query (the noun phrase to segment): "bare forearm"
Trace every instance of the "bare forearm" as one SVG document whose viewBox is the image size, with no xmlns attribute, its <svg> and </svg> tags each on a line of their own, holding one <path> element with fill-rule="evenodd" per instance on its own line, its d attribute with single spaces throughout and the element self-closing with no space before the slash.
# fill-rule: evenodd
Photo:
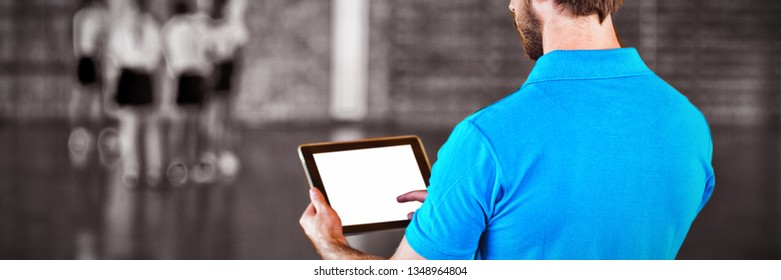
<svg viewBox="0 0 781 280">
<path fill-rule="evenodd" d="M 385 259 L 378 256 L 367 254 L 350 247 L 345 244 L 332 244 L 326 247 L 318 249 L 318 252 L 324 260 L 380 260 Z"/>
<path fill-rule="evenodd" d="M 314 246 L 321 257 L 326 260 L 378 260 L 382 258 L 361 252 L 350 247 L 343 233 L 341 220 L 335 212 L 327 203 L 323 195 L 315 188 L 310 188 L 310 194 L 311 202 L 302 215 L 299 221 L 305 233 Z"/>
</svg>

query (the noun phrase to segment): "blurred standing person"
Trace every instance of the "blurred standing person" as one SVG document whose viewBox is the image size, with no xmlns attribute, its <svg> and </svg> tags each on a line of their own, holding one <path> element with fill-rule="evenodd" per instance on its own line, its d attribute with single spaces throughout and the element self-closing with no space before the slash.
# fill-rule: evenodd
<svg viewBox="0 0 781 280">
<path fill-rule="evenodd" d="M 99 132 L 102 127 L 105 116 L 102 107 L 105 75 L 103 70 L 107 29 L 108 10 L 101 0 L 82 0 L 79 9 L 74 15 L 72 24 L 73 48 L 76 61 L 76 79 L 78 83 L 74 88 L 69 102 L 68 113 L 71 129 L 68 144 L 69 153 L 72 164 L 76 169 L 72 174 L 76 193 L 72 223 L 76 229 L 73 244 L 75 251 L 73 256 L 77 259 L 95 259 L 99 256 L 97 248 L 97 230 L 102 212 L 100 210 L 104 177 L 94 156 L 96 148 L 105 141 L 105 137 L 95 137 L 107 135 Z M 106 164 L 106 150 L 101 148 L 97 149 L 100 160 Z"/>
<path fill-rule="evenodd" d="M 143 0 L 128 0 L 124 1 L 114 0 L 113 5 L 112 27 L 109 42 L 109 52 L 118 71 L 118 79 L 116 86 L 115 100 L 118 106 L 120 151 L 122 163 L 122 180 L 128 187 L 135 187 L 139 178 L 138 141 L 138 135 L 141 127 L 145 128 L 146 172 L 146 178 L 148 183 L 153 186 L 158 183 L 161 175 L 161 167 L 159 131 L 152 105 L 154 101 L 154 83 L 152 75 L 159 65 L 161 53 L 160 32 L 158 24 L 152 15 L 148 12 L 147 3 Z"/>
<path fill-rule="evenodd" d="M 175 118 L 171 131 L 169 146 L 173 159 L 168 166 L 166 173 L 169 183 L 174 186 L 184 185 L 190 177 L 197 183 L 208 182 L 214 178 L 215 173 L 214 158 L 204 154 L 199 157 L 200 151 L 204 150 L 206 135 L 204 125 L 203 107 L 207 98 L 207 78 L 211 73 L 211 64 L 207 53 L 210 43 L 208 32 L 210 1 L 201 0 L 197 2 L 197 11 L 193 11 L 191 1 L 177 1 L 174 8 L 176 15 L 168 21 L 163 29 L 164 52 L 169 73 L 174 77 L 176 97 L 176 102 L 180 117 Z"/>
<path fill-rule="evenodd" d="M 78 60 L 77 69 L 77 76 L 79 84 L 74 91 L 70 101 L 68 111 L 72 129 L 68 142 L 71 159 L 75 167 L 83 167 L 89 155 L 94 149 L 94 135 L 102 119 L 103 112 L 101 108 L 102 86 L 101 64 L 106 33 L 105 25 L 107 16 L 107 10 L 103 4 L 96 0 L 87 0 L 82 2 L 80 10 L 73 17 L 73 33 L 74 53 Z"/>
<path fill-rule="evenodd" d="M 222 174 L 229 177 L 235 176 L 238 170 L 239 162 L 233 151 L 233 145 L 236 140 L 235 129 L 232 124 L 232 107 L 236 93 L 237 78 L 240 74 L 241 58 L 241 51 L 248 41 L 249 36 L 244 17 L 247 4 L 246 0 L 215 0 L 212 14 L 213 18 L 211 36 L 213 41 L 210 53 L 214 62 L 213 81 L 213 95 L 209 102 L 210 128 L 209 134 L 218 156 L 217 166 Z"/>
</svg>

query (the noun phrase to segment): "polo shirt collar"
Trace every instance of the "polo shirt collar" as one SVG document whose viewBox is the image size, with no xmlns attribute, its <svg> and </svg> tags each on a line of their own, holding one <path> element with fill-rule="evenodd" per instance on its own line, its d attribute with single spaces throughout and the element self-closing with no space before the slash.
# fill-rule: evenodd
<svg viewBox="0 0 781 280">
<path fill-rule="evenodd" d="M 528 78 L 526 84 L 545 81 L 560 80 L 593 79 L 642 75 L 653 73 L 642 60 L 639 54 L 635 48 L 618 48 L 620 49 L 598 50 L 556 50 L 548 53 L 539 58 Z"/>
</svg>

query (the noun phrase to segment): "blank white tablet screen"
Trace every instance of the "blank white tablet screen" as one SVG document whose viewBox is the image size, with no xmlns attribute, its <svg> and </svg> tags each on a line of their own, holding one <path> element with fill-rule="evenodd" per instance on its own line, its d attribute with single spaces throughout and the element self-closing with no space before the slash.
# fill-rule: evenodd
<svg viewBox="0 0 781 280">
<path fill-rule="evenodd" d="M 344 226 L 403 220 L 407 220 L 407 214 L 416 210 L 420 207 L 421 203 L 416 202 L 398 203 L 396 197 L 412 190 L 425 190 L 426 186 L 414 154 L 411 145 L 394 146 L 313 154 L 321 179 L 332 207 L 339 215 Z"/>
</svg>

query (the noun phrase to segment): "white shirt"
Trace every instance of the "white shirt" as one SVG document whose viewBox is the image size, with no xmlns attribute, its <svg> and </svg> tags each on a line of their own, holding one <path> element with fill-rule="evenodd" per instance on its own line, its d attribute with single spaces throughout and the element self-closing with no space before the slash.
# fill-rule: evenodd
<svg viewBox="0 0 781 280">
<path fill-rule="evenodd" d="M 163 41 L 165 45 L 164 52 L 168 68 L 175 77 L 185 72 L 194 72 L 203 75 L 208 75 L 211 70 L 211 61 L 209 58 L 209 52 L 212 42 L 208 26 L 209 20 L 207 16 L 199 14 L 193 15 L 184 15 L 176 16 L 169 20 L 163 30 Z"/>
<path fill-rule="evenodd" d="M 234 56 L 237 50 L 246 45 L 249 39 L 249 33 L 244 21 L 244 13 L 246 6 L 246 0 L 231 0 L 226 4 L 224 13 L 225 17 L 223 20 L 217 21 L 212 24 L 211 36 L 214 42 L 212 51 L 215 59 L 219 61 L 230 59 Z"/>
<path fill-rule="evenodd" d="M 129 68 L 150 71 L 154 70 L 158 65 L 160 61 L 161 50 L 160 37 L 160 31 L 157 23 L 151 15 L 146 13 L 142 14 L 135 12 L 122 13 L 118 18 L 112 20 L 113 23 L 109 41 L 109 48 L 110 54 L 115 60 L 117 64 L 120 68 Z"/>
<path fill-rule="evenodd" d="M 99 54 L 100 50 L 100 46 L 106 34 L 106 20 L 108 12 L 103 5 L 93 3 L 80 10 L 74 15 L 73 24 L 73 35 L 74 51 L 77 56 L 95 56 Z"/>
</svg>

